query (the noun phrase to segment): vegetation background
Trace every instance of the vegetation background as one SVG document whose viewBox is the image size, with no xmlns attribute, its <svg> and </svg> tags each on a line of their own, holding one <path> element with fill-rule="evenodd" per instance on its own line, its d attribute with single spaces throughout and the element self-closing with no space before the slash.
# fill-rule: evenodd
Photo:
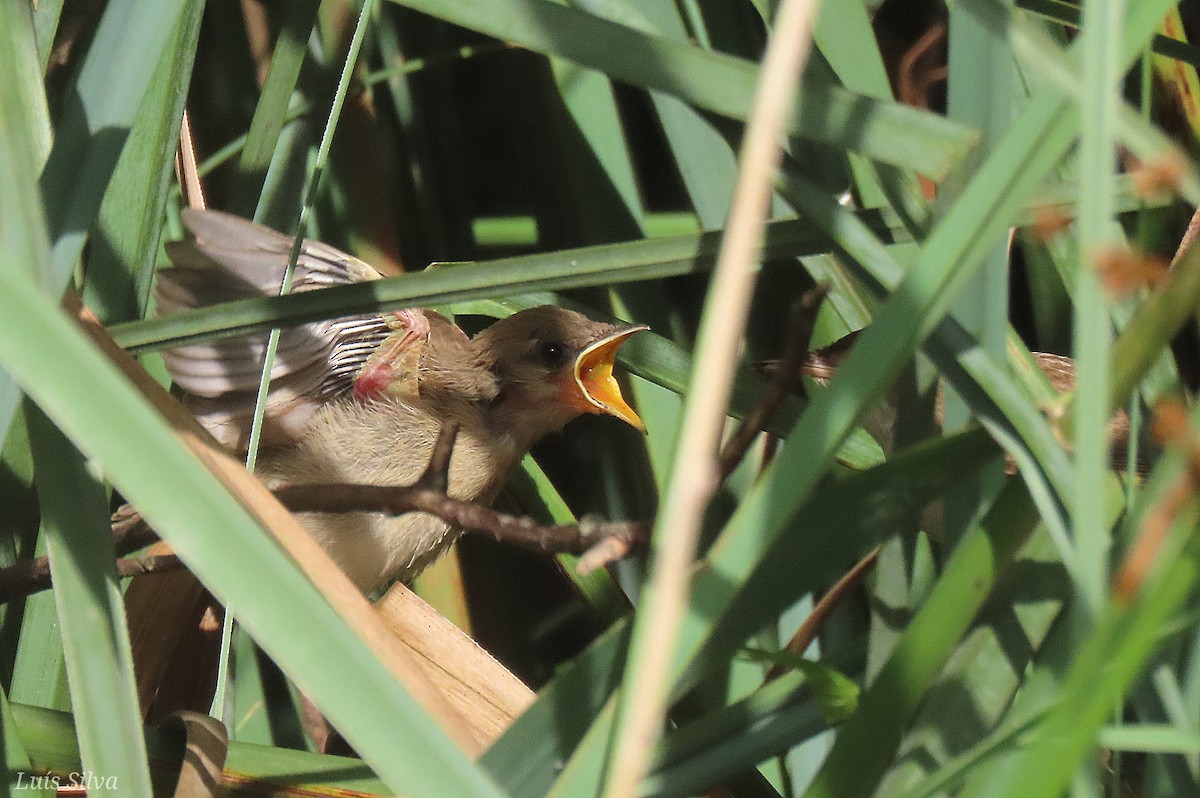
<svg viewBox="0 0 1200 798">
<path fill-rule="evenodd" d="M 185 706 L 208 714 L 220 644 L 220 604 L 233 607 L 232 667 L 221 675 L 228 794 L 593 795 L 616 783 L 631 736 L 629 683 L 655 655 L 666 656 L 670 721 L 649 745 L 637 795 L 1200 795 L 1200 655 L 1195 592 L 1199 464 L 1189 394 L 1200 378 L 1195 313 L 1200 295 L 1200 255 L 1178 253 L 1200 194 L 1193 158 L 1200 121 L 1195 4 L 976 0 L 825 3 L 812 30 L 813 50 L 785 130 L 748 325 L 729 324 L 728 299 L 707 291 L 738 176 L 738 155 L 768 39 L 804 34 L 775 28 L 774 0 L 311 0 L 238 2 L 1 0 L 0 14 L 0 560 L 5 585 L 31 557 L 48 554 L 54 590 L 4 604 L 0 615 L 4 791 L 26 794 L 28 773 L 93 773 L 92 795 L 170 793 L 182 751 L 164 716 Z M 712 387 L 692 379 L 697 340 L 732 335 L 743 351 L 728 413 L 744 417 L 769 384 L 750 364 L 784 350 L 793 301 L 818 282 L 830 289 L 812 324 L 816 347 L 868 326 L 834 380 L 786 402 L 707 508 L 686 611 L 670 641 L 637 633 L 662 606 L 662 593 L 645 593 L 637 621 L 629 609 L 676 534 L 660 522 L 652 551 L 582 580 L 571 563 L 469 537 L 415 588 L 538 693 L 512 724 L 473 749 L 404 676 L 367 605 L 296 565 L 262 530 L 290 535 L 267 497 L 159 414 L 167 401 L 76 322 L 76 296 L 157 381 L 167 382 L 156 352 L 168 345 L 382 307 L 434 305 L 472 328 L 531 304 L 559 303 L 652 326 L 621 351 L 647 437 L 602 418 L 583 418 L 533 452 L 501 501 L 504 509 L 557 524 L 588 516 L 650 520 L 668 499 L 685 406 Z M 239 303 L 168 320 L 153 318 L 149 292 L 163 241 L 182 236 L 174 165 L 185 107 L 208 203 L 292 233 L 303 215 L 308 233 L 400 276 L 360 293 Z M 119 579 L 108 516 L 124 499 L 136 505 L 207 590 L 156 576 Z M 364 761 L 320 752 L 303 699 L 310 697 Z M 1034 367 L 1029 351 L 1075 356 L 1078 381 L 1065 393 Z M 885 396 L 899 408 L 890 442 L 855 428 Z M 1113 460 L 1107 423 L 1115 407 L 1131 422 Z"/>
</svg>

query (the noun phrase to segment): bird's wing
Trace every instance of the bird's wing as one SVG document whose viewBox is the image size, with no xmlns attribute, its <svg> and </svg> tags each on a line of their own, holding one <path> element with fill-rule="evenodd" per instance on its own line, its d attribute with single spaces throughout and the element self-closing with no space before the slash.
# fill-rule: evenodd
<svg viewBox="0 0 1200 798">
<path fill-rule="evenodd" d="M 403 388 L 384 378 L 387 366 L 413 367 L 412 392 L 416 391 L 415 368 L 429 330 L 424 311 L 411 310 L 318 322 L 282 330 L 271 374 L 272 380 L 267 406 L 269 443 L 280 443 L 295 439 L 319 405 L 353 391 L 365 397 L 372 392 L 356 390 L 356 382 L 365 364 L 375 384 L 403 397 Z M 159 271 L 155 294 L 158 312 L 164 315 L 233 300 L 278 294 L 294 241 L 278 232 L 219 211 L 187 209 L 182 218 L 192 237 L 165 245 L 173 266 Z M 235 448 L 243 445 L 261 374 L 268 335 L 264 333 L 220 341 L 182 346 L 162 353 L 171 377 L 189 394 L 189 403 L 198 417 L 224 443 Z M 291 285 L 293 293 L 381 278 L 367 263 L 317 241 L 304 241 Z M 375 353 L 387 341 L 387 358 Z"/>
</svg>

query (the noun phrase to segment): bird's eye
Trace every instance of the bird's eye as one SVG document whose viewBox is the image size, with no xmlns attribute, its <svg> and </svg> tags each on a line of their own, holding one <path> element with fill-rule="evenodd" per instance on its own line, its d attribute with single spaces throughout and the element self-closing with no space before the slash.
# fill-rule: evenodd
<svg viewBox="0 0 1200 798">
<path fill-rule="evenodd" d="M 567 349 L 563 344 L 552 341 L 543 341 L 538 343 L 537 352 L 539 359 L 547 365 L 553 367 L 558 367 L 562 365 L 567 361 L 568 357 Z"/>
</svg>

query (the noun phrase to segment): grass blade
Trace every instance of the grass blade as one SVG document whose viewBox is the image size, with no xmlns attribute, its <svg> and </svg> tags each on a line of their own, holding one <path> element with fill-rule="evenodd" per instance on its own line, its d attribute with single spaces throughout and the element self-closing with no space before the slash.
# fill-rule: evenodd
<svg viewBox="0 0 1200 798">
<path fill-rule="evenodd" d="M 235 202 L 228 208 L 229 212 L 248 217 L 253 216 L 280 134 L 287 119 L 287 112 L 307 50 L 310 35 L 317 17 L 319 2 L 311 0 L 287 4 L 271 58 L 271 62 L 237 166 Z"/>
<path fill-rule="evenodd" d="M 141 717 L 134 681 L 132 657 L 120 587 L 114 564 L 114 551 L 106 517 L 108 502 L 103 486 L 88 472 L 83 458 L 36 408 L 30 413 L 31 433 L 56 603 L 83 762 L 86 771 L 99 776 L 99 784 L 89 789 L 89 795 L 146 796 L 152 795 L 146 752 L 140 735 Z"/>
<path fill-rule="evenodd" d="M 83 294 L 84 302 L 107 323 L 139 319 L 145 312 L 159 246 L 159 233 L 174 166 L 174 158 L 203 10 L 203 4 L 188 4 L 167 42 L 160 61 L 152 71 L 152 77 L 101 204 L 90 243 Z"/>
<path fill-rule="evenodd" d="M 398 0 L 402 5 L 544 54 L 568 59 L 629 83 L 676 96 L 700 108 L 741 121 L 747 120 L 757 74 L 753 63 L 656 36 L 580 11 L 543 0 L 473 0 L 469 2 L 442 0 Z M 937 180 L 946 175 L 976 143 L 975 132 L 928 113 L 857 95 L 821 79 L 807 78 L 799 105 L 807 110 L 791 120 L 788 132 L 819 141 L 841 145 L 876 160 L 911 167 Z"/>
<path fill-rule="evenodd" d="M 102 486 L 88 471 L 82 456 L 36 408 L 28 415 L 49 560 L 72 700 L 79 723 L 77 729 L 85 770 L 103 775 L 102 784 L 89 792 L 111 796 L 150 796 L 150 774 L 140 731 L 142 719 L 133 682 L 133 659 L 114 560 L 113 541 L 108 531 L 108 497 Z"/>
<path fill-rule="evenodd" d="M 49 285 L 60 291 L 74 270 L 103 197 L 141 105 L 185 5 L 181 0 L 168 0 L 157 7 L 155 14 L 147 14 L 137 0 L 116 0 L 107 5 L 67 103 L 56 125 L 54 144 L 40 179 L 47 222 L 53 244 L 48 272 Z"/>
</svg>

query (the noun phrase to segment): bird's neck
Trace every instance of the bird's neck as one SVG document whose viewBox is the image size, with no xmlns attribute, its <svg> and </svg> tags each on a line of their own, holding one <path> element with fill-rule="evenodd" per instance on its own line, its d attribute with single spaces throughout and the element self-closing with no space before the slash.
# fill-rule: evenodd
<svg viewBox="0 0 1200 798">
<path fill-rule="evenodd" d="M 485 414 L 486 422 L 494 437 L 505 440 L 504 445 L 519 451 L 522 455 L 527 452 L 541 439 L 551 433 L 561 430 L 569 421 L 578 416 L 578 412 L 553 401 L 533 402 L 507 397 L 502 393 Z"/>
</svg>

